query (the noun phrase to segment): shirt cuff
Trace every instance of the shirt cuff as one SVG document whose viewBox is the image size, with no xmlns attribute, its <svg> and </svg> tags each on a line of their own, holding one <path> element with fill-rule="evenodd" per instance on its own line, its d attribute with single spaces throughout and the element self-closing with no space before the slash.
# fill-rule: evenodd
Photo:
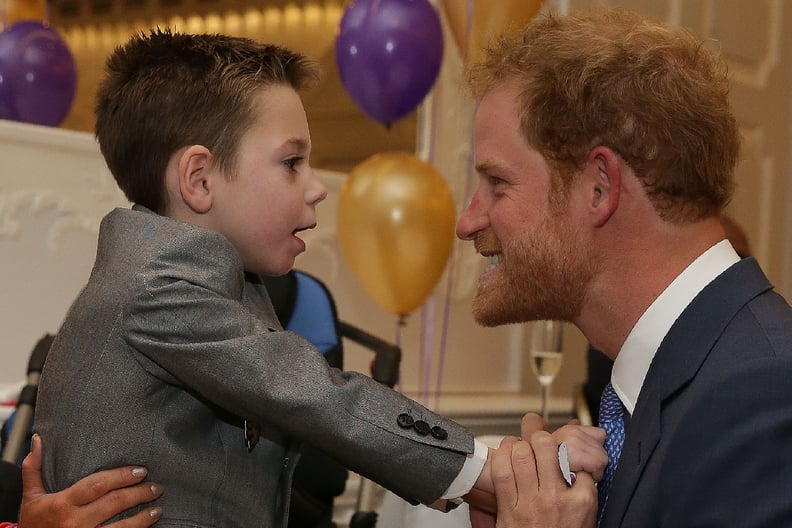
<svg viewBox="0 0 792 528">
<path fill-rule="evenodd" d="M 474 439 L 474 452 L 468 455 L 460 472 L 450 485 L 446 491 L 441 497 L 441 499 L 460 499 L 472 489 L 482 470 L 486 462 L 488 454 L 488 446 L 478 439 Z"/>
</svg>

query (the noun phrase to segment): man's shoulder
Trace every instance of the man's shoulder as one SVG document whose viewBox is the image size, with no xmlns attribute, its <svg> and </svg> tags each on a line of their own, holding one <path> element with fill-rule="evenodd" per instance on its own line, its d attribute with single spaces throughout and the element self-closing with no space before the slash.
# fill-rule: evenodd
<svg viewBox="0 0 792 528">
<path fill-rule="evenodd" d="M 781 335 L 788 344 L 792 342 L 792 309 L 786 299 L 774 290 L 772 285 L 754 258 L 747 258 L 733 265 L 708 285 L 696 298 L 681 315 L 678 326 L 684 327 L 688 334 L 698 334 L 709 331 L 715 336 L 737 333 L 753 335 L 760 340 L 777 341 Z M 720 339 L 722 346 L 733 342 L 733 335 L 731 339 Z"/>
</svg>

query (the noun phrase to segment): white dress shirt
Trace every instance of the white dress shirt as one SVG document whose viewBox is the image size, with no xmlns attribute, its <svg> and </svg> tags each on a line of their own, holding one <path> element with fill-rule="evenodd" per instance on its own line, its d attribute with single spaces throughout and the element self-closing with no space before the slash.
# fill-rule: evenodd
<svg viewBox="0 0 792 528">
<path fill-rule="evenodd" d="M 727 269 L 740 260 L 737 254 L 728 240 L 722 240 L 703 253 L 686 268 L 657 298 L 641 316 L 626 339 L 614 363 L 611 378 L 611 382 L 627 411 L 632 415 L 645 378 L 657 350 L 673 324 L 685 309 L 706 286 Z"/>
<path fill-rule="evenodd" d="M 488 447 L 478 439 L 474 439 L 475 445 L 474 453 L 469 454 L 459 474 L 449 486 L 446 492 L 441 498 L 444 499 L 458 499 L 467 494 L 472 488 L 479 476 L 488 457 Z"/>
</svg>

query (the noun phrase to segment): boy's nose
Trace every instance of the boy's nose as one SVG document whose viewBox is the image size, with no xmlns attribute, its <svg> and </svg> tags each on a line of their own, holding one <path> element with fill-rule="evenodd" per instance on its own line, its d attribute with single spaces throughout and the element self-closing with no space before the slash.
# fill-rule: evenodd
<svg viewBox="0 0 792 528">
<path fill-rule="evenodd" d="M 312 184 L 309 192 L 308 203 L 314 206 L 318 205 L 321 202 L 326 199 L 328 193 L 326 188 L 316 176 L 314 172 L 312 179 Z"/>
</svg>

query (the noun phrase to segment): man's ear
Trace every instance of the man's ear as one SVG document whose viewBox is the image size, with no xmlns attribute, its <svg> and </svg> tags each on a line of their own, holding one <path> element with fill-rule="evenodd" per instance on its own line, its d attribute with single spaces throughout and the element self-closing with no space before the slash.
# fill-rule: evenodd
<svg viewBox="0 0 792 528">
<path fill-rule="evenodd" d="M 589 211 L 595 227 L 601 227 L 607 222 L 618 207 L 621 188 L 621 163 L 617 155 L 610 149 L 602 145 L 593 149 L 589 155 L 585 171 L 586 177 L 586 189 Z"/>
<path fill-rule="evenodd" d="M 182 199 L 186 205 L 196 213 L 203 214 L 210 210 L 213 202 L 212 183 L 211 178 L 217 174 L 213 169 L 213 157 L 210 150 L 201 145 L 192 145 L 183 151 L 178 162 L 178 186 Z"/>
</svg>

